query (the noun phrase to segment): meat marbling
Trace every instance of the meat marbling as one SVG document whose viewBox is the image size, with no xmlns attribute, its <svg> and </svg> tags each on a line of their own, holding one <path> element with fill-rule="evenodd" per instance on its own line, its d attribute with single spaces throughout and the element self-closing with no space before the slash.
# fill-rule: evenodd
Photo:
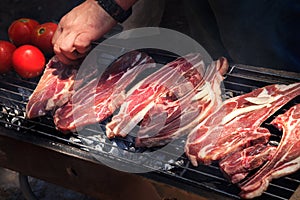
<svg viewBox="0 0 300 200">
<path fill-rule="evenodd" d="M 222 101 L 220 87 L 220 82 L 224 79 L 220 72 L 225 73 L 229 67 L 226 59 L 222 58 L 216 62 L 213 62 L 207 69 L 203 62 L 200 54 L 190 54 L 184 57 L 181 57 L 169 63 L 155 73 L 145 79 L 139 87 L 135 89 L 122 105 L 119 113 L 113 117 L 111 122 L 106 125 L 107 136 L 110 138 L 117 136 L 123 137 L 130 133 L 137 124 L 141 122 L 140 130 L 137 134 L 136 142 L 136 146 L 145 146 L 149 147 L 154 146 L 163 145 L 169 142 L 173 139 L 185 134 L 210 113 L 212 109 L 218 107 Z"/>
<path fill-rule="evenodd" d="M 77 71 L 76 66 L 67 66 L 60 62 L 56 56 L 50 59 L 46 66 L 43 74 L 36 88 L 29 98 L 29 100 L 26 106 L 26 118 L 33 118 L 45 115 L 49 111 L 55 110 L 56 108 L 61 106 L 68 102 L 72 95 L 74 82 Z"/>
<path fill-rule="evenodd" d="M 268 130 L 259 126 L 265 121 L 265 120 L 292 99 L 300 95 L 300 83 L 293 83 L 295 84 L 285 85 L 276 84 L 257 89 L 249 93 L 226 100 L 219 108 L 195 128 L 193 130 L 188 136 L 185 148 L 186 155 L 188 156 L 194 166 L 198 166 L 198 162 L 206 164 L 210 164 L 212 161 L 219 160 L 226 157 L 228 155 L 252 145 L 259 144 L 263 144 L 269 141 L 270 134 Z"/>
<path fill-rule="evenodd" d="M 219 162 L 220 169 L 224 172 L 225 176 L 234 184 L 239 182 L 243 180 L 250 172 L 251 171 L 260 167 L 267 161 L 271 159 L 274 154 L 276 150 L 276 147 L 274 146 L 262 144 L 256 144 L 256 145 L 248 147 L 242 150 L 229 155 L 223 159 Z"/>
<path fill-rule="evenodd" d="M 187 134 L 198 124 L 217 108 L 221 105 L 222 100 L 221 95 L 221 83 L 224 79 L 223 74 L 228 70 L 228 64 L 226 58 L 221 58 L 218 60 L 213 62 L 207 69 L 203 77 L 192 90 L 182 97 L 176 98 L 175 100 L 169 99 L 169 101 L 160 100 L 155 105 L 147 114 L 142 121 L 141 126 L 137 134 L 136 141 L 136 146 L 144 146 L 148 147 L 164 145 L 173 140 Z"/>
<path fill-rule="evenodd" d="M 112 114 L 123 102 L 125 98 L 125 89 L 144 69 L 155 67 L 155 64 L 152 58 L 145 53 L 136 51 L 132 51 L 123 55 L 108 67 L 101 76 L 99 80 L 95 78 L 87 82 L 77 89 L 70 100 L 67 104 L 57 109 L 54 115 L 54 122 L 57 128 L 62 131 L 75 131 L 87 125 L 102 121 Z"/>
<path fill-rule="evenodd" d="M 271 180 L 277 178 L 290 174 L 300 169 L 300 150 L 299 152 L 300 144 L 300 104 L 297 104 L 289 109 L 287 112 L 276 117 L 271 123 L 273 125 L 284 132 L 283 133 L 281 140 L 271 160 L 266 163 L 261 169 L 248 179 L 242 183 L 240 185 L 242 191 L 240 195 L 244 198 L 250 199 L 261 195 L 267 188 Z"/>
</svg>

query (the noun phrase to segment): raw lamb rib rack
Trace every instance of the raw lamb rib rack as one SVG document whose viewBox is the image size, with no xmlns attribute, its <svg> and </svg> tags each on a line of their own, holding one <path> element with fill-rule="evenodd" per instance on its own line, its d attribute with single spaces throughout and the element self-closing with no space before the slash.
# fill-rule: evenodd
<svg viewBox="0 0 300 200">
<path fill-rule="evenodd" d="M 239 182 L 245 178 L 251 171 L 260 167 L 267 161 L 271 159 L 274 154 L 276 150 L 276 147 L 268 144 L 256 144 L 256 145 L 248 147 L 242 150 L 229 155 L 223 159 L 219 162 L 220 169 L 223 171 L 225 176 L 234 184 Z"/>
<path fill-rule="evenodd" d="M 226 100 L 219 108 L 195 128 L 193 130 L 188 136 L 185 148 L 186 155 L 188 156 L 194 166 L 198 166 L 198 162 L 206 164 L 209 164 L 213 161 L 220 160 L 233 153 L 241 150 L 247 147 L 257 144 L 265 144 L 269 141 L 270 133 L 268 129 L 260 127 L 263 122 L 288 102 L 299 95 L 300 95 L 300 83 L 294 83 L 296 84 L 284 85 L 276 84 L 257 89 L 249 93 Z"/>
<path fill-rule="evenodd" d="M 183 135 L 186 135 L 207 116 L 220 106 L 222 101 L 221 96 L 221 83 L 224 79 L 223 75 L 228 69 L 227 59 L 222 58 L 212 63 L 209 67 L 201 81 L 195 86 L 196 87 L 184 96 L 175 100 L 163 101 L 158 102 L 147 114 L 142 121 L 140 130 L 138 131 L 136 139 L 136 146 L 144 146 L 148 147 L 155 146 L 161 146 Z M 165 115 L 166 119 L 163 121 L 161 115 Z M 155 134 L 153 134 L 153 130 L 155 130 Z"/>
<path fill-rule="evenodd" d="M 155 64 L 152 58 L 145 53 L 136 51 L 132 51 L 123 55 L 108 67 L 101 76 L 99 80 L 96 77 L 88 81 L 83 81 L 86 83 L 78 87 L 67 104 L 57 109 L 54 115 L 54 122 L 57 128 L 62 131 L 75 131 L 87 125 L 102 121 L 112 114 L 123 102 L 125 98 L 125 89 L 144 69 L 155 67 Z"/>
<path fill-rule="evenodd" d="M 44 72 L 36 88 L 29 98 L 29 100 L 26 106 L 26 118 L 33 118 L 45 115 L 49 111 L 51 111 L 63 105 L 69 101 L 73 92 L 73 87 L 75 78 L 77 71 L 76 66 L 67 66 L 61 63 L 55 55 L 48 63 L 45 68 Z"/>
<path fill-rule="evenodd" d="M 241 193 L 241 197 L 249 199 L 254 197 L 259 196 L 268 188 L 269 183 L 272 179 L 281 177 L 292 173 L 300 169 L 300 110 L 300 103 L 291 108 L 285 113 L 278 116 L 270 123 L 279 129 L 284 131 L 280 142 L 271 160 L 268 161 L 261 169 L 248 179 L 242 183 L 240 185 L 242 191 Z"/>
<path fill-rule="evenodd" d="M 106 125 L 106 133 L 109 138 L 119 136 L 124 137 L 132 131 L 137 124 L 141 122 L 140 130 L 137 134 L 136 145 L 149 147 L 154 146 L 163 145 L 167 143 L 171 140 L 185 133 L 189 130 L 210 113 L 213 108 L 218 107 L 222 101 L 221 98 L 220 84 L 223 79 L 223 74 L 227 71 L 228 65 L 227 60 L 223 58 L 213 63 L 206 69 L 200 54 L 190 54 L 184 57 L 181 57 L 169 63 L 145 79 L 135 88 L 131 92 L 131 93 L 122 105 L 118 114 L 113 117 L 111 122 Z"/>
</svg>

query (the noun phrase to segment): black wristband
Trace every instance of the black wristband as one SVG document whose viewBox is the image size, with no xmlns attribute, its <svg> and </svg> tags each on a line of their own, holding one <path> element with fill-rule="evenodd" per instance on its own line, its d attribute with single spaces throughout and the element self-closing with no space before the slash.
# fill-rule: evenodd
<svg viewBox="0 0 300 200">
<path fill-rule="evenodd" d="M 97 0 L 100 6 L 113 18 L 117 21 L 121 23 L 125 21 L 131 14 L 132 12 L 132 8 L 130 8 L 127 10 L 126 11 L 119 6 L 114 0 Z"/>
</svg>

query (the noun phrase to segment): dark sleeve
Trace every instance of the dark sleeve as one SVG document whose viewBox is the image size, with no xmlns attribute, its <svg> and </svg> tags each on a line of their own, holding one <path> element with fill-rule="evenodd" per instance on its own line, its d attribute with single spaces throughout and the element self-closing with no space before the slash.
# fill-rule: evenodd
<svg viewBox="0 0 300 200">
<path fill-rule="evenodd" d="M 208 0 L 183 0 L 185 14 L 187 19 L 190 31 L 190 36 L 202 45 L 211 56 L 214 60 L 222 56 L 226 56 L 229 60 L 229 56 L 227 52 L 222 43 L 219 31 L 215 17 Z"/>
<path fill-rule="evenodd" d="M 222 53 L 226 56 L 226 52 L 233 62 L 257 66 L 267 67 L 292 71 L 300 72 L 300 45 L 299 32 L 300 26 L 299 22 L 300 12 L 300 2 L 296 0 L 268 0 L 264 1 L 258 0 L 225 0 L 186 0 L 189 2 L 189 8 L 194 10 L 189 12 L 195 19 L 190 20 L 190 27 L 195 30 L 193 34 L 197 40 L 201 44 L 215 57 Z M 222 48 L 226 49 L 220 51 Z"/>
</svg>

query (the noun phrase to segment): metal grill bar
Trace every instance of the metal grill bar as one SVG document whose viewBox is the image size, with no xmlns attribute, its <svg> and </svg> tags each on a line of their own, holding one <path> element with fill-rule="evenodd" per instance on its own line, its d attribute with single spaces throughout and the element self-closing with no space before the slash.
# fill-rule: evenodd
<svg viewBox="0 0 300 200">
<path fill-rule="evenodd" d="M 207 190 L 217 192 L 235 199 L 240 199 L 237 188 L 229 183 L 224 177 L 217 166 L 213 165 L 206 166 L 202 165 L 196 168 L 191 166 L 190 161 L 183 155 L 178 158 L 184 162 L 182 164 L 168 163 L 168 161 L 151 158 L 155 161 L 161 161 L 172 166 L 172 169 L 168 170 L 162 169 L 158 170 L 148 165 L 142 166 L 156 171 L 155 173 L 164 175 L 168 178 L 174 179 L 196 187 L 206 188 Z M 262 71 L 249 67 L 234 65 L 227 76 L 224 83 L 226 93 L 230 93 L 234 96 L 250 91 L 256 88 L 275 83 L 291 83 L 296 81 L 300 81 L 300 76 L 281 74 L 277 74 L 272 71 Z M 25 118 L 25 115 L 17 116 L 1 111 L 0 114 L 17 118 L 26 123 L 22 125 L 15 124 L 0 118 L 0 124 L 7 124 L 13 129 L 19 129 L 25 134 L 29 132 L 33 132 L 42 136 L 40 137 L 47 137 L 55 141 L 61 142 L 102 156 L 108 159 L 117 160 L 123 163 L 139 166 L 141 164 L 127 159 L 114 156 L 108 153 L 98 151 L 88 146 L 81 143 L 79 139 L 88 139 L 81 136 L 71 135 L 63 135 L 56 130 L 52 122 L 52 118 L 47 116 L 37 120 L 29 120 Z M 18 88 L 31 93 L 37 84 L 33 81 L 25 81 L 18 78 L 4 77 L 0 81 L 1 88 L 0 89 L 0 107 L 9 107 L 24 113 L 26 102 L 29 96 L 27 93 L 21 94 Z M 299 173 L 296 175 L 287 176 L 272 182 L 269 187 L 268 191 L 264 192 L 263 196 L 256 199 L 261 199 L 288 200 L 300 183 Z M 99 141 L 101 144 L 109 146 L 111 148 L 116 148 L 116 146 L 105 142 Z M 166 54 L 156 55 L 163 61 Z M 12 103 L 6 106 L 6 103 L 2 103 L 3 100 Z M 278 190 L 280 194 L 273 192 L 274 190 Z M 92 133 L 97 130 L 89 129 Z M 120 139 L 125 141 L 125 139 Z"/>
<path fill-rule="evenodd" d="M 31 131 L 48 136 L 52 138 L 55 138 L 59 140 L 63 140 L 64 142 L 72 144 L 79 147 L 93 151 L 90 147 L 82 145 L 78 145 L 78 143 L 70 142 L 70 140 L 55 136 L 52 134 L 35 129 L 34 128 L 33 126 L 29 127 L 16 125 L 15 124 L 7 123 L 6 121 L 0 120 L 0 123 L 6 123 L 16 128 L 20 128 L 27 131 Z M 184 166 L 175 165 L 178 167 L 185 170 L 185 171 L 189 171 L 194 174 L 204 175 L 202 176 L 207 177 L 214 179 L 215 180 L 227 182 L 227 180 L 223 177 L 217 176 L 213 174 L 209 173 L 206 173 L 196 169 Z M 211 186 L 207 186 L 206 184 L 200 184 L 199 182 L 188 179 L 181 176 L 176 175 L 176 174 L 171 175 L 178 178 L 179 177 L 184 180 L 192 183 L 196 183 L 209 189 L 225 193 L 228 197 L 228 194 L 222 190 L 217 190 Z M 289 192 L 295 192 L 292 189 L 278 185 L 271 183 L 270 186 L 276 187 L 280 189 L 285 190 Z M 132 163 L 132 160 L 126 160 L 122 158 L 122 161 L 128 163 L 132 165 L 133 164 L 139 165 L 139 163 Z M 271 193 L 266 192 L 266 194 L 275 197 L 279 199 L 287 199 L 278 196 Z M 47 127 L 48 128 L 53 128 L 53 127 L 46 124 L 41 123 L 33 121 L 33 122 L 39 124 L 37 125 L 42 125 Z M 299 183 L 300 181 L 287 177 L 284 178 Z M 209 167 L 218 170 L 218 167 L 216 167 L 212 165 L 208 166 L 204 167 Z M 170 175 L 170 173 L 163 171 L 159 173 L 163 172 L 168 175 Z M 110 145 L 112 147 L 116 147 L 114 146 L 106 143 L 102 143 L 106 145 Z M 237 196 L 233 195 L 229 195 L 236 198 L 240 198 Z M 112 155 L 107 154 L 103 156 L 107 156 L 109 157 Z M 158 170 L 156 169 L 152 168 L 154 169 L 152 170 Z M 160 161 L 162 160 L 158 160 L 156 161 Z M 148 167 L 150 166 L 146 166 L 144 167 Z M 20 118 L 23 119 L 25 118 Z"/>
</svg>

